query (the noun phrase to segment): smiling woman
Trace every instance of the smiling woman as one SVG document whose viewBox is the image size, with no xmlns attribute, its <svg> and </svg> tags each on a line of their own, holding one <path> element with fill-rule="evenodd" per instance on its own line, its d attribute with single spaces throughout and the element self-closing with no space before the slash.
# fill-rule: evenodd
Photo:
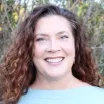
<svg viewBox="0 0 104 104">
<path fill-rule="evenodd" d="M 17 37 L 7 54 L 5 58 L 4 66 L 0 66 L 5 70 L 4 77 L 5 75 L 4 84 L 4 92 L 2 96 L 3 99 L 5 104 L 43 104 L 84 104 L 99 104 L 103 103 L 103 101 L 97 99 L 103 99 L 104 93 L 103 89 L 99 87 L 99 82 L 101 78 L 97 71 L 96 66 L 92 58 L 90 49 L 88 48 L 85 30 L 81 23 L 76 15 L 69 11 L 63 8 L 53 5 L 43 5 L 33 9 L 33 10 L 23 23 L 21 23 L 17 33 L 16 32 Z M 90 96 L 89 94 L 90 91 Z"/>
</svg>

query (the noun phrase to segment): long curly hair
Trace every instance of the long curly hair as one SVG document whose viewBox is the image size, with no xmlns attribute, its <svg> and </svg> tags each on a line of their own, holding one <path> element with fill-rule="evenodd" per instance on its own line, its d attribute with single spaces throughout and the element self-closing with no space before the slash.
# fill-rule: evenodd
<svg viewBox="0 0 104 104">
<path fill-rule="evenodd" d="M 34 36 L 35 26 L 38 20 L 43 17 L 49 15 L 57 15 L 61 16 L 65 18 L 70 22 L 72 29 L 73 34 L 75 41 L 75 62 L 72 67 L 72 72 L 75 77 L 84 82 L 86 82 L 94 86 L 99 86 L 99 83 L 100 77 L 97 73 L 96 65 L 91 55 L 91 51 L 88 47 L 88 46 L 85 29 L 81 23 L 78 17 L 74 14 L 68 10 L 59 7 L 54 5 L 48 4 L 49 5 L 44 5 L 37 7 L 35 7 L 31 13 L 29 15 L 20 25 L 16 33 L 15 32 L 16 38 L 5 57 L 5 59 L 4 63 L 2 67 L 5 71 L 4 76 L 4 86 L 2 98 L 4 99 L 5 103 L 5 104 L 9 102 L 13 102 L 17 103 L 21 96 L 27 93 L 29 87 L 35 80 L 37 72 L 36 69 L 35 65 L 33 63 L 33 55 L 32 50 L 34 46 Z"/>
</svg>

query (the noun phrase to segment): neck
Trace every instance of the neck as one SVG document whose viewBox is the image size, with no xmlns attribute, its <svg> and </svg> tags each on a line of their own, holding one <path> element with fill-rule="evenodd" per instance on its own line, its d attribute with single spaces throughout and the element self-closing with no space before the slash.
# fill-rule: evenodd
<svg viewBox="0 0 104 104">
<path fill-rule="evenodd" d="M 88 85 L 88 84 L 81 81 L 76 78 L 72 75 L 71 74 L 69 78 L 69 74 L 67 78 L 66 75 L 64 79 L 63 76 L 61 80 L 61 78 L 57 79 L 52 79 L 50 78 L 49 80 L 49 77 L 47 81 L 47 78 L 45 79 L 40 76 L 41 77 L 38 76 L 35 81 L 30 87 L 32 88 L 41 89 L 67 89 L 71 88 L 78 87 L 86 85 Z"/>
</svg>

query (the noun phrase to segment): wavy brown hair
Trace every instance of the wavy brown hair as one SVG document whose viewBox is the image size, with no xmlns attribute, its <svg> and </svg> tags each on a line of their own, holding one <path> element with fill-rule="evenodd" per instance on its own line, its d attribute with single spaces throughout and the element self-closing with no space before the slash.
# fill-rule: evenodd
<svg viewBox="0 0 104 104">
<path fill-rule="evenodd" d="M 98 83 L 100 78 L 98 74 L 97 75 L 96 67 L 95 63 L 92 58 L 90 49 L 88 47 L 85 29 L 76 15 L 69 11 L 63 8 L 53 5 L 43 5 L 33 9 L 33 10 L 29 15 L 20 25 L 17 32 L 15 33 L 16 37 L 16 39 L 10 48 L 6 56 L 5 57 L 4 65 L 1 67 L 5 70 L 4 77 L 4 90 L 3 96 L 2 96 L 5 102 L 5 103 L 12 102 L 10 103 L 14 102 L 17 103 L 20 98 L 23 94 L 26 94 L 30 85 L 35 81 L 36 75 L 36 68 L 34 64 L 33 63 L 33 57 L 32 59 L 33 54 L 32 51 L 34 43 L 34 36 L 35 26 L 38 20 L 43 17 L 49 15 L 58 15 L 63 17 L 67 19 L 70 23 L 72 28 L 73 34 L 75 41 L 75 54 L 76 54 L 75 58 L 75 62 L 72 67 L 72 72 L 75 77 L 94 86 L 99 86 L 99 84 Z"/>
</svg>

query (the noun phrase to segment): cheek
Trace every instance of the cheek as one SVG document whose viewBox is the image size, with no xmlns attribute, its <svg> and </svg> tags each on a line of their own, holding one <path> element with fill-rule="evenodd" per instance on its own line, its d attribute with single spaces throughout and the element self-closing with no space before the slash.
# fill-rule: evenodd
<svg viewBox="0 0 104 104">
<path fill-rule="evenodd" d="M 73 54 L 74 56 L 75 52 L 75 47 L 74 42 L 67 42 L 62 45 L 63 50 L 68 54 L 66 55 L 69 55 Z"/>
<path fill-rule="evenodd" d="M 33 56 L 38 57 L 38 58 L 44 56 L 45 51 L 45 47 L 43 47 L 39 45 L 35 45 L 34 49 L 33 50 Z"/>
</svg>

